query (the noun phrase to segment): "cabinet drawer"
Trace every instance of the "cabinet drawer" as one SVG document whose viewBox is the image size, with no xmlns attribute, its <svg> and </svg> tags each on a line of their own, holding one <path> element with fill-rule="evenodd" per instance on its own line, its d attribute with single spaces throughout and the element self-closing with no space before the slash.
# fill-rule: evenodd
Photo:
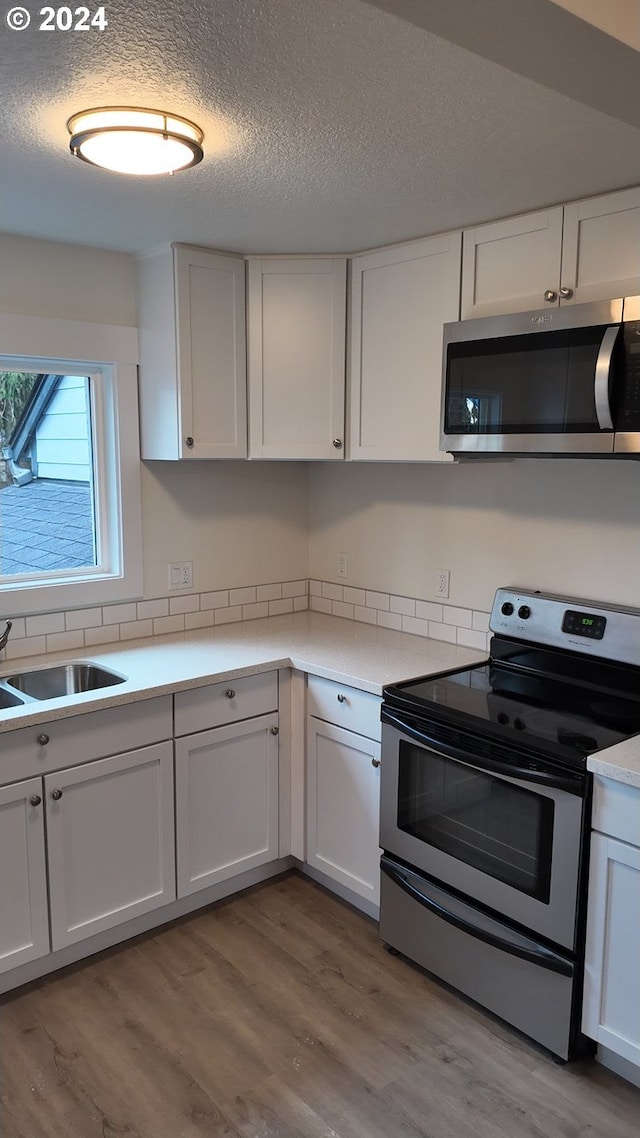
<svg viewBox="0 0 640 1138">
<path fill-rule="evenodd" d="M 276 671 L 232 679 L 204 687 L 176 693 L 174 698 L 175 736 L 181 736 L 268 713 L 278 709 L 278 690 Z"/>
<path fill-rule="evenodd" d="M 381 740 L 380 706 L 381 698 L 370 693 L 317 676 L 309 675 L 308 680 L 308 714 L 335 724 L 375 740 Z"/>
<path fill-rule="evenodd" d="M 0 754 L 0 781 L 5 783 L 49 772 L 169 739 L 172 735 L 172 718 L 171 695 L 150 699 L 49 722 L 45 721 L 4 734 Z"/>
<path fill-rule="evenodd" d="M 636 846 L 640 845 L 640 788 L 600 776 L 595 776 L 592 825 L 593 829 Z"/>
</svg>

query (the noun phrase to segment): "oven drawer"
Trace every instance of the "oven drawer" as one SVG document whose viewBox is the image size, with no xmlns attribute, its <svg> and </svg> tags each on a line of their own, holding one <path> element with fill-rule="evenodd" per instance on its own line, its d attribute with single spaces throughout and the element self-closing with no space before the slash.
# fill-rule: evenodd
<svg viewBox="0 0 640 1138">
<path fill-rule="evenodd" d="M 480 912 L 414 872 L 383 856 L 381 879 L 380 936 L 386 943 L 564 1059 L 568 1059 L 571 1048 L 571 1005 L 575 979 L 573 961 L 549 952 L 532 940 Z M 534 963 L 536 953 L 544 963 Z M 530 960 L 516 953 L 532 954 Z"/>
<path fill-rule="evenodd" d="M 308 675 L 308 714 L 374 740 L 381 740 L 380 708 L 381 700 L 379 696 L 318 676 Z"/>
</svg>

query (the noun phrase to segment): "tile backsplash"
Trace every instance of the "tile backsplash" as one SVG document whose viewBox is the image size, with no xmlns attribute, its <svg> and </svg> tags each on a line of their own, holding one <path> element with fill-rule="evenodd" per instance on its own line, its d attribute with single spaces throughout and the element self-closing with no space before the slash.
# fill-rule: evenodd
<svg viewBox="0 0 640 1138">
<path fill-rule="evenodd" d="M 432 601 L 317 580 L 300 579 L 275 583 L 180 595 L 14 618 L 9 642 L 2 658 L 7 660 L 53 652 L 89 648 L 109 643 L 163 635 L 310 609 L 348 619 L 484 650 L 489 646 L 489 613 Z"/>
</svg>

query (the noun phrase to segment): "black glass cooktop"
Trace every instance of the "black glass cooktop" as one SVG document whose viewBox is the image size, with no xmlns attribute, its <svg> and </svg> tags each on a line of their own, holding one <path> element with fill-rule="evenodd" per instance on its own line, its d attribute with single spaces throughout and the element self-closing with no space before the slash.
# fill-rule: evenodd
<svg viewBox="0 0 640 1138">
<path fill-rule="evenodd" d="M 584 662 L 570 654 L 537 649 L 504 641 L 496 645 L 496 659 L 493 638 L 491 659 L 484 664 L 389 686 L 383 692 L 387 706 L 486 734 L 495 738 L 546 751 L 553 750 L 583 758 L 640 732 L 640 669 L 590 659 Z"/>
</svg>

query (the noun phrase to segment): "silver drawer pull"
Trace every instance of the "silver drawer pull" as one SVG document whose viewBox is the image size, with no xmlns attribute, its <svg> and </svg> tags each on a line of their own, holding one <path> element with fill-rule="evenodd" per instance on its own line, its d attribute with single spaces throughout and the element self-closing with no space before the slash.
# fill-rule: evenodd
<svg viewBox="0 0 640 1138">
<path fill-rule="evenodd" d="M 339 703 L 343 703 L 347 702 L 347 697 L 342 693 L 337 694 L 337 699 Z"/>
<path fill-rule="evenodd" d="M 234 689 L 228 688 L 225 693 L 226 697 L 230 699 L 234 699 L 236 695 L 236 693 Z"/>
<path fill-rule="evenodd" d="M 371 765 L 375 768 L 381 767 L 380 766 L 381 760 L 373 758 L 371 761 Z"/>
<path fill-rule="evenodd" d="M 51 791 L 51 798 L 55 801 L 59 801 L 62 797 L 63 791 L 57 788 Z"/>
<path fill-rule="evenodd" d="M 45 746 L 49 743 L 50 739 L 49 735 L 42 733 L 37 736 L 37 743 L 41 746 Z"/>
</svg>

